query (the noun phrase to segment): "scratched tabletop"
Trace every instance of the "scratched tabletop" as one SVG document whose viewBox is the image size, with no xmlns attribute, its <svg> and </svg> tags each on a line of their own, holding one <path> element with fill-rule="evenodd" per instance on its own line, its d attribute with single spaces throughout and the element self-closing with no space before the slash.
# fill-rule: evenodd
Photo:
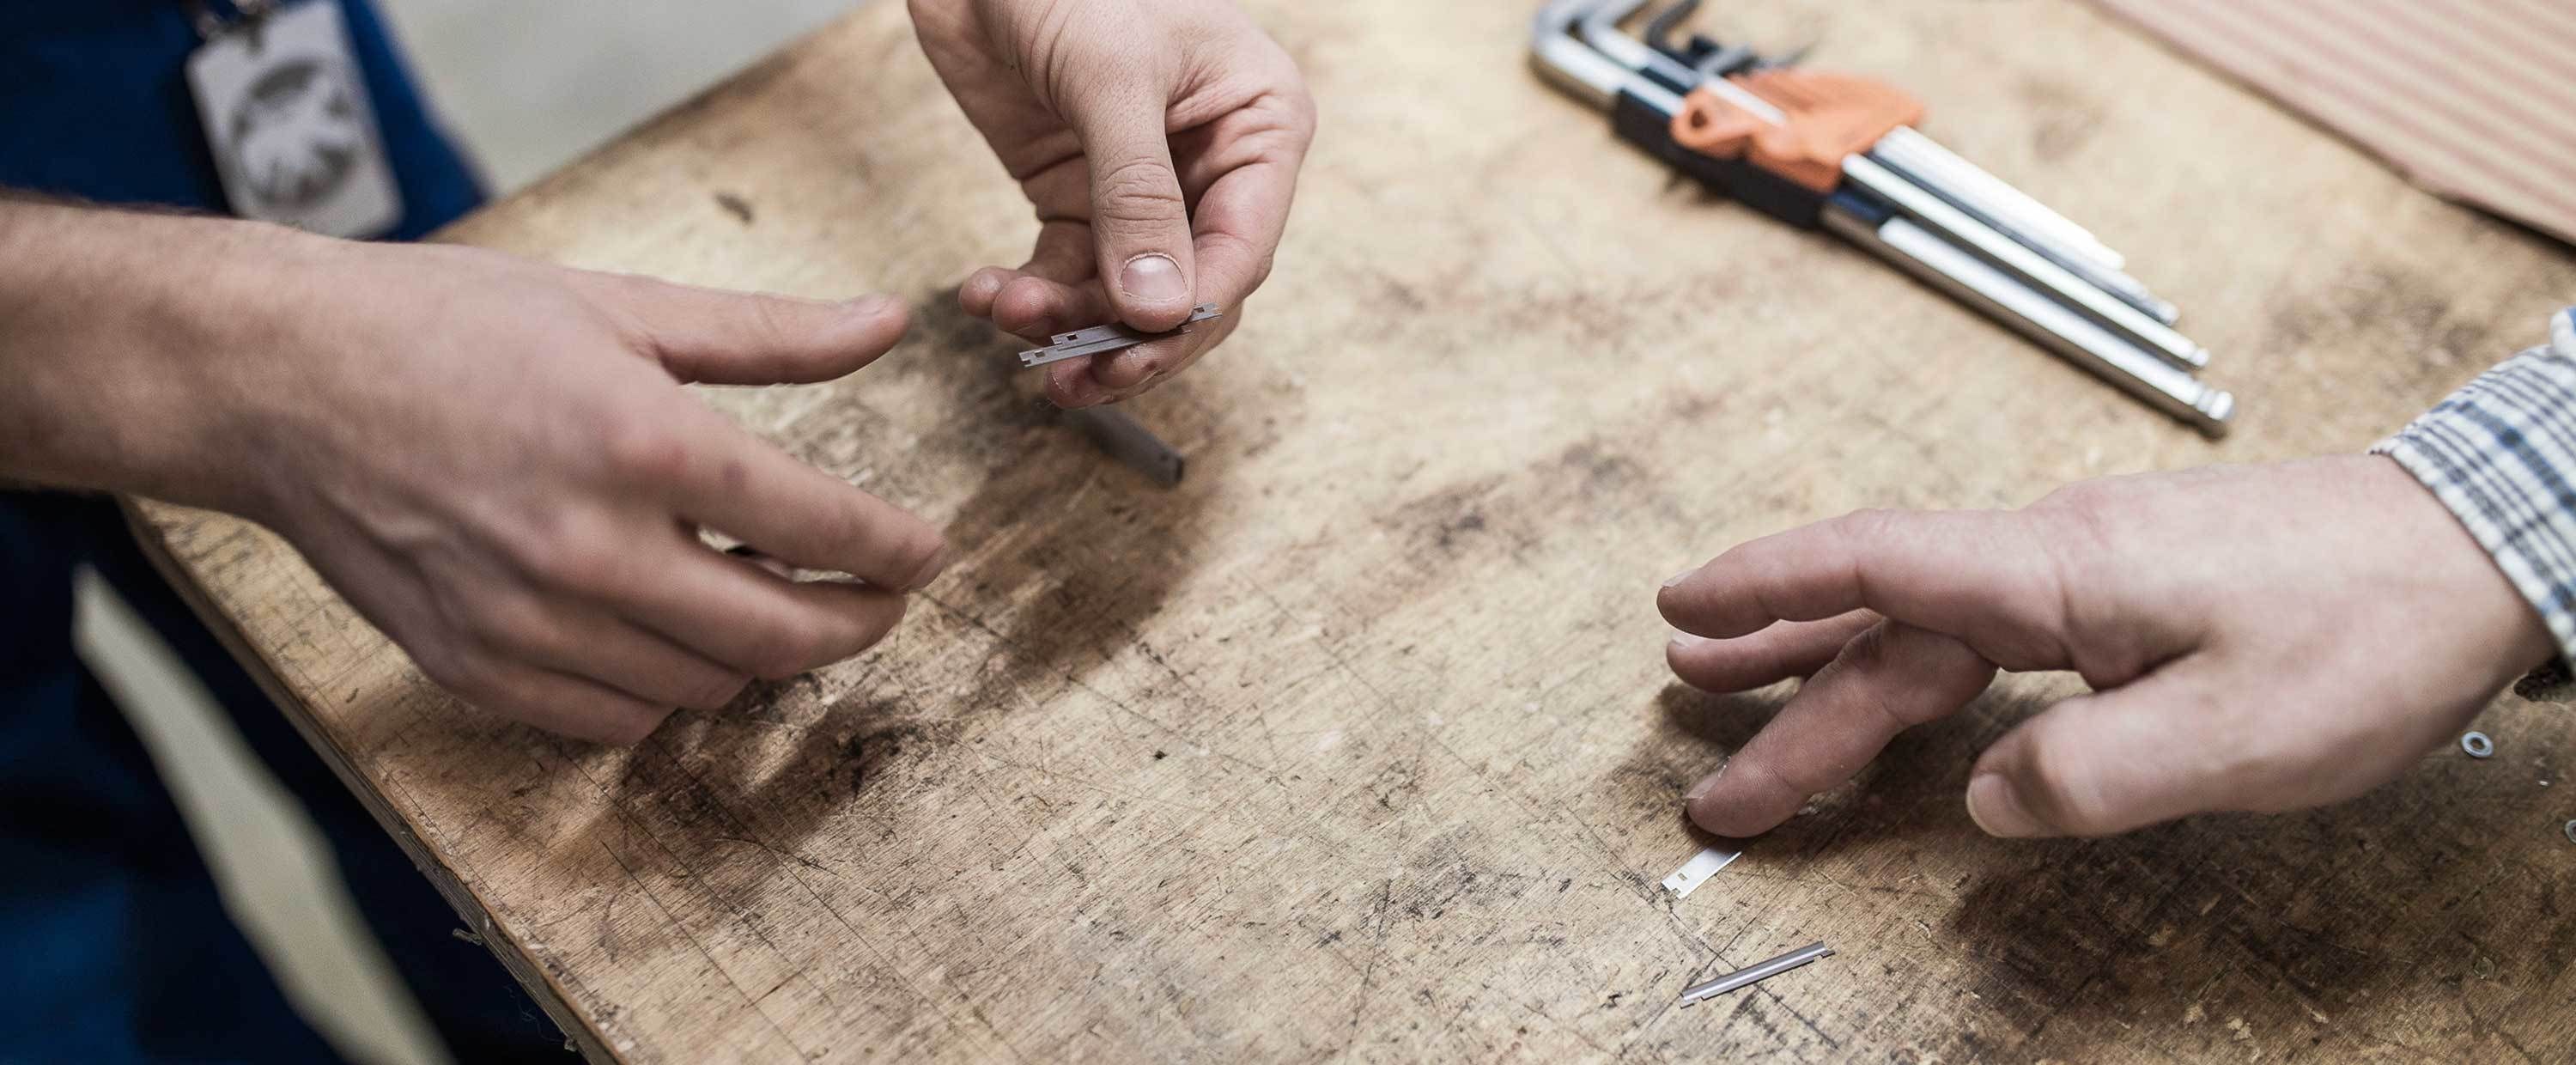
<svg viewBox="0 0 2576 1065">
<path fill-rule="evenodd" d="M 1681 186 L 1526 68 L 1527 2 L 1250 0 L 1311 77 L 1325 121 L 1277 273 L 1223 352 L 1133 407 L 1193 463 L 1175 491 L 1104 459 L 1006 368 L 1016 344 L 954 310 L 953 286 L 978 264 L 1019 262 L 1036 223 L 918 53 L 899 4 L 874 3 L 446 236 L 587 267 L 823 297 L 895 291 L 921 309 L 912 337 L 873 369 L 828 386 L 706 392 L 704 398 L 799 456 L 945 525 L 963 557 L 881 648 L 711 713 L 685 713 L 636 750 L 590 748 L 508 724 L 441 694 L 270 533 L 225 516 L 144 505 L 173 565 L 298 722 L 591 1058 L 656 1063 L 870 1059 L 2102 1061 L 2568 1060 L 2576 1054 L 2576 780 L 2565 712 L 2504 700 L 2480 719 L 2498 753 L 2482 762 L 2445 750 L 2365 799 L 2308 815 L 2204 817 L 2107 841 L 1995 842 L 1974 829 L 1960 798 L 1975 753 L 2073 682 L 2017 677 L 1956 718 L 1920 728 L 1686 899 L 1657 884 L 1706 843 L 1681 818 L 1680 792 L 1755 729 L 1786 693 L 1703 697 L 1670 681 L 1651 595 L 1663 578 L 1746 538 L 1864 506 L 2013 507 L 2084 476 L 2361 450 L 2495 361 L 2543 339 L 2547 314 L 2576 298 L 2576 264 L 2558 246 L 2429 197 L 2343 144 L 2074 0 L 1727 4 L 1725 30 L 1761 43 L 1823 42 L 1816 64 L 1888 77 L 1932 103 L 1926 131 L 2103 234 L 2185 317 L 2243 403 L 2238 434 L 2214 445 L 1853 249 Z M 1675 1008 L 1685 984 L 1820 939 L 1836 956 L 1707 1005 Z"/>
</svg>

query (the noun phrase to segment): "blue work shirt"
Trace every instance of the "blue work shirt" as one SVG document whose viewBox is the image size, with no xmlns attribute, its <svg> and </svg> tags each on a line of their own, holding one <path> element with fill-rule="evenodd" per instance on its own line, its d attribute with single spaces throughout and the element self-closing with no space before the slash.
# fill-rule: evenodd
<svg viewBox="0 0 2576 1065">
<path fill-rule="evenodd" d="M 0 186 L 110 204 L 173 206 L 215 212 L 226 210 L 223 190 L 183 72 L 187 56 L 201 41 L 180 0 L 0 0 Z M 415 240 L 471 209 L 483 200 L 482 182 L 429 115 L 379 16 L 365 0 L 342 0 L 353 48 L 367 85 L 407 213 L 390 238 Z"/>
<path fill-rule="evenodd" d="M 561 1037 L 483 949 L 450 938 L 455 916 L 255 684 L 151 568 L 110 499 L 65 493 L 0 491 L 0 871 L 0 1062 L 334 1062 L 340 1058 L 294 1011 L 228 914 L 185 824 L 138 737 L 73 649 L 73 572 L 87 566 L 109 582 L 197 673 L 275 778 L 306 805 L 370 927 L 453 1055 L 462 1061 L 566 1061 Z M 0 0 L 0 186 L 97 203 L 225 211 L 225 199 L 183 70 L 199 38 L 181 0 Z M 479 177 L 430 118 L 377 13 L 363 0 L 306 0 L 340 3 L 406 209 L 391 238 L 415 239 L 469 211 L 483 199 Z"/>
</svg>

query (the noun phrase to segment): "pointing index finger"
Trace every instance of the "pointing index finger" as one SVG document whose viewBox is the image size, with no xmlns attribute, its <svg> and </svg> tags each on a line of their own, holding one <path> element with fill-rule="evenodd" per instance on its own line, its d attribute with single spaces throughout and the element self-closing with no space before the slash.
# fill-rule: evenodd
<svg viewBox="0 0 2576 1065">
<path fill-rule="evenodd" d="M 2054 559 L 2018 514 L 1987 511 L 1928 512 L 1864 511 L 1743 544 L 1660 590 L 1657 607 L 1674 628 L 1720 640 L 1748 635 L 1781 621 L 1821 621 L 1861 609 L 1980 643 L 1991 638 L 2019 645 L 2035 639 L 2054 648 L 2063 629 L 2062 602 Z"/>
</svg>

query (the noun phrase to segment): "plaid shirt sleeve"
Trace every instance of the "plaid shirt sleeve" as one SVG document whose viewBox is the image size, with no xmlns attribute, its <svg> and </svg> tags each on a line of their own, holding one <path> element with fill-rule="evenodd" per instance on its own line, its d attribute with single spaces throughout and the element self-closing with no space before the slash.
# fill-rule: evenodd
<svg viewBox="0 0 2576 1065">
<path fill-rule="evenodd" d="M 2373 451 L 2393 457 L 2457 516 L 2549 627 L 2563 660 L 2537 674 L 2517 689 L 2529 696 L 2563 701 L 2576 692 L 2566 663 L 2576 659 L 2576 307 L 2553 318 L 2550 343 L 2512 358 L 2472 382 Z"/>
</svg>

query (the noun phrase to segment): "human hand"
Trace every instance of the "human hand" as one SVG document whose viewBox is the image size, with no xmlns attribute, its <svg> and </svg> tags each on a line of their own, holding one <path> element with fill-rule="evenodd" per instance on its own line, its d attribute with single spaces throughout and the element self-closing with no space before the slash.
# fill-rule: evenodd
<svg viewBox="0 0 2576 1065">
<path fill-rule="evenodd" d="M 292 236 L 239 261 L 277 295 L 210 329 L 215 356 L 188 363 L 193 392 L 222 414 L 224 446 L 168 494 L 238 511 L 275 528 L 435 681 L 484 708 L 571 737 L 622 744 L 642 740 L 675 708 L 726 705 L 753 676 L 783 678 L 842 659 L 878 642 L 903 616 L 905 594 L 934 578 L 944 556 L 941 535 L 923 521 L 769 446 L 684 392 L 679 383 L 756 384 L 829 380 L 857 370 L 887 350 L 906 329 L 904 308 L 884 297 L 829 304 L 688 288 L 645 279 L 574 271 L 473 249 L 345 244 Z M 798 582 L 706 546 L 698 527 L 720 530 L 781 561 L 857 578 Z"/>
<path fill-rule="evenodd" d="M 1970 816 L 1995 836 L 2107 835 L 2203 811 L 2284 811 L 2344 801 L 2389 780 L 2463 727 L 2503 686 L 2555 653 L 2547 629 L 2472 537 L 2436 499 L 2391 459 L 2354 457 L 2084 482 L 2018 512 L 1864 512 L 1747 543 L 1665 587 L 1657 603 L 1679 633 L 1667 653 L 1676 675 L 1702 689 L 1737 692 L 1812 674 L 1772 721 L 1690 792 L 1688 813 L 1703 829 L 1734 838 L 1763 833 L 1787 819 L 1811 796 L 1848 780 L 1902 730 L 1952 714 L 1984 691 L 1997 670 L 2077 670 L 2096 692 L 2060 702 L 1997 740 L 1976 763 L 1966 797 Z"/>
<path fill-rule="evenodd" d="M 1069 360 L 1049 367 L 1048 393 L 1062 407 L 1087 406 L 1130 398 L 1189 365 L 1225 339 L 1242 320 L 1242 302 L 1267 279 L 1315 126 L 1314 108 L 1293 61 L 1238 10 L 1223 0 L 910 0 L 919 38 L 940 76 L 1035 207 L 1042 226 L 1029 261 L 1017 269 L 986 267 L 960 288 L 963 309 L 1035 344 L 1055 334 L 1115 320 L 1148 333 L 1176 329 L 1201 302 L 1224 306 L 1228 315 L 1209 328 L 1102 357 Z"/>
</svg>

